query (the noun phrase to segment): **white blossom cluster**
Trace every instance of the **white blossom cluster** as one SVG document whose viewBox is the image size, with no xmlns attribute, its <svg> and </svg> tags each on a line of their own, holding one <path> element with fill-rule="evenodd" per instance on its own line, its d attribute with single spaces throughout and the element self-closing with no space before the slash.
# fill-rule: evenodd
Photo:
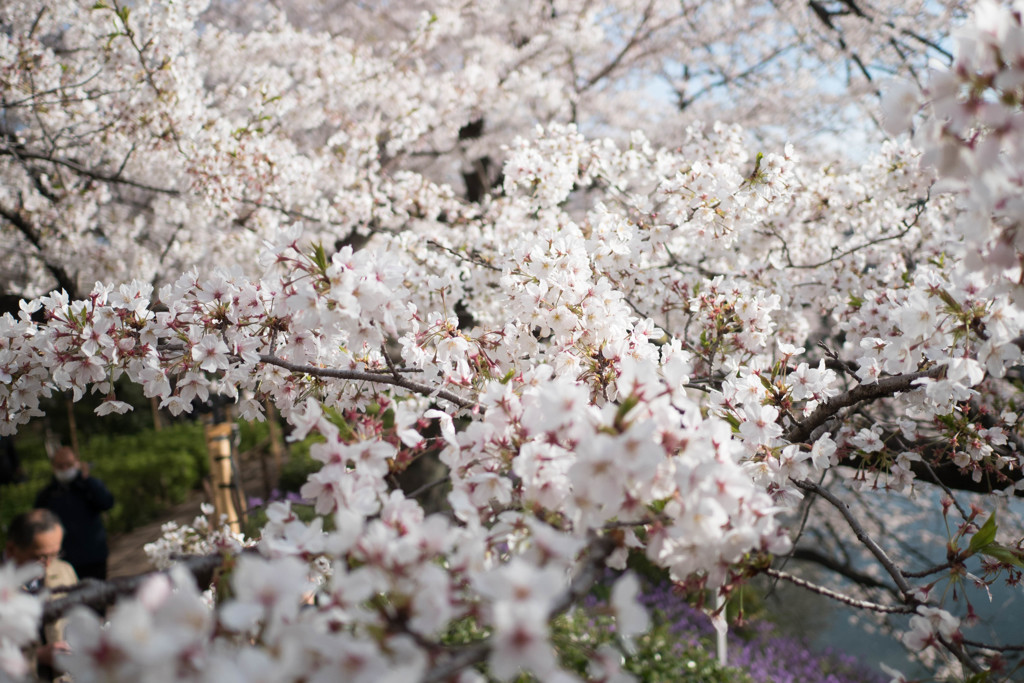
<svg viewBox="0 0 1024 683">
<path fill-rule="evenodd" d="M 790 91 L 820 92 L 831 60 L 914 75 L 930 50 L 941 53 L 943 30 L 959 3 L 921 2 L 874 22 L 890 3 L 743 3 L 744 28 L 770 38 L 737 44 L 733 14 L 711 3 L 627 2 L 445 5 L 427 12 L 416 2 L 347 7 L 343 23 L 322 3 L 94 3 L 51 1 L 0 7 L 0 217 L 15 246 L 2 254 L 0 283 L 27 298 L 0 319 L 0 434 L 8 435 L 42 414 L 43 400 L 61 392 L 104 396 L 98 414 L 126 412 L 115 383 L 128 380 L 176 416 L 219 394 L 234 400 L 243 419 L 262 419 L 266 399 L 293 425 L 292 438 L 320 435 L 310 452 L 322 466 L 301 489 L 318 516 L 304 523 L 286 502 L 272 504 L 259 539 L 244 541 L 202 519 L 147 548 L 161 568 L 182 555 L 219 552 L 227 559 L 211 594 L 178 566 L 115 606 L 104 622 L 85 610 L 72 613 L 66 665 L 76 680 L 474 680 L 478 663 L 502 681 L 528 670 L 542 680 L 576 680 L 560 667 L 548 633 L 550 619 L 579 600 L 604 566 L 623 569 L 630 554 L 643 554 L 678 583 L 722 593 L 800 543 L 809 499 L 849 486 L 912 494 L 928 471 L 1008 496 L 1024 490 L 1016 393 L 1024 328 L 1016 209 L 1020 170 L 1020 10 L 1013 4 L 982 3 L 963 33 L 952 66 L 920 87 L 893 86 L 883 108 L 890 129 L 909 126 L 924 97 L 929 103 L 914 141 L 884 141 L 855 158 L 829 162 L 813 145 L 777 143 L 772 127 Z M 982 666 L 963 647 L 962 621 L 919 590 L 874 541 L 857 532 L 836 498 L 835 513 L 896 586 L 880 608 L 914 612 L 904 644 Z M 4 567 L 0 582 L 0 668 L 13 678 L 25 673 L 19 649 L 34 636 L 41 603 L 17 591 L 26 578 Z M 950 572 L 986 550 L 990 582 L 1001 571 L 1019 579 L 1020 547 L 985 538 L 976 513 L 964 517 L 948 547 Z M 437 460 L 444 474 L 444 510 L 430 510 L 394 479 L 419 458 Z M 625 641 L 647 626 L 629 573 L 613 587 L 612 600 Z M 680 112 L 623 117 L 653 94 L 632 80 L 665 75 Z M 487 633 L 479 642 L 453 647 L 445 636 L 467 619 Z M 851 114 L 844 96 L 801 119 Z M 455 186 L 473 176 L 486 187 L 479 198 L 461 197 Z M 804 83 L 812 64 L 824 70 L 816 87 Z M 688 79 L 670 76 L 693 57 Z"/>
<path fill-rule="evenodd" d="M 183 526 L 172 520 L 161 526 L 161 537 L 152 543 L 147 543 L 143 548 L 147 558 L 153 566 L 163 570 L 169 569 L 179 560 L 185 557 L 207 555 L 214 553 L 238 553 L 246 544 L 244 537 L 232 532 L 225 519 L 221 519 L 219 526 L 210 523 L 214 510 L 213 505 L 202 503 L 202 514 L 195 517 L 191 524 Z"/>
</svg>

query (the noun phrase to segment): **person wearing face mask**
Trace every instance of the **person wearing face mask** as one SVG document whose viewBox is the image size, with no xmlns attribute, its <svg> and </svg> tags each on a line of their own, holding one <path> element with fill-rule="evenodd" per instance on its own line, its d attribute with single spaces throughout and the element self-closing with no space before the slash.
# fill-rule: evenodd
<svg viewBox="0 0 1024 683">
<path fill-rule="evenodd" d="M 61 447 L 52 457 L 53 479 L 36 497 L 35 507 L 48 509 L 55 513 L 63 525 L 65 531 L 62 548 L 64 559 L 73 566 L 79 578 L 106 579 L 108 553 L 107 536 L 101 513 L 112 508 L 115 499 L 101 480 L 90 476 L 88 464 L 80 462 L 74 450 L 68 447 Z"/>
</svg>

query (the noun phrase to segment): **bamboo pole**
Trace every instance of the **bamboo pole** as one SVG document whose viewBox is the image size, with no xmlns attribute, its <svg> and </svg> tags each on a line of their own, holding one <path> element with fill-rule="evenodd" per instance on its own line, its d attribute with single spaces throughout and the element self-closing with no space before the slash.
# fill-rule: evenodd
<svg viewBox="0 0 1024 683">
<path fill-rule="evenodd" d="M 227 522 L 233 533 L 239 533 L 241 529 L 240 518 L 232 498 L 233 477 L 232 472 L 232 424 L 227 422 L 206 425 L 205 430 L 210 461 L 210 468 L 213 490 L 213 502 L 217 518 L 221 519 L 222 515 L 226 516 Z"/>
</svg>

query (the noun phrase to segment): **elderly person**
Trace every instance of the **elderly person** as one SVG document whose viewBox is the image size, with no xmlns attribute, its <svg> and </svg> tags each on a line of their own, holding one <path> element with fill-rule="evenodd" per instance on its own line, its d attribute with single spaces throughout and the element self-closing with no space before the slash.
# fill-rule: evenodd
<svg viewBox="0 0 1024 683">
<path fill-rule="evenodd" d="M 14 517 L 9 527 L 7 541 L 4 552 L 5 561 L 9 561 L 20 567 L 33 563 L 41 565 L 44 571 L 42 577 L 29 582 L 23 589 L 34 592 L 44 589 L 54 589 L 70 586 L 78 582 L 75 571 L 69 564 L 59 559 L 64 532 L 59 520 L 50 510 L 37 509 Z M 43 625 L 40 633 L 41 643 L 27 654 L 40 681 L 53 680 L 56 674 L 53 668 L 55 654 L 69 651 L 64 638 L 64 620 Z"/>
<path fill-rule="evenodd" d="M 50 482 L 38 495 L 34 507 L 49 509 L 57 515 L 64 527 L 65 535 L 62 550 L 65 558 L 73 567 L 80 578 L 106 579 L 108 554 L 107 536 L 101 513 L 111 508 L 114 503 L 113 496 L 101 480 L 90 476 L 88 464 L 80 462 L 74 450 L 68 447 L 61 447 L 52 458 L 53 477 Z"/>
</svg>

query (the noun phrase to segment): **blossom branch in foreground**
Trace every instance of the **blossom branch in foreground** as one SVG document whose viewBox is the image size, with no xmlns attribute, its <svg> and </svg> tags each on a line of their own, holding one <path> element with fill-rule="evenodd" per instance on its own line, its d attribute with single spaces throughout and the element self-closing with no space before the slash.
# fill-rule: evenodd
<svg viewBox="0 0 1024 683">
<path fill-rule="evenodd" d="M 131 576 L 111 578 L 104 581 L 87 579 L 75 585 L 58 589 L 64 596 L 44 603 L 42 618 L 43 623 L 50 623 L 60 618 L 76 606 L 85 606 L 101 611 L 113 604 L 121 597 L 134 593 L 147 579 L 160 574 L 166 574 L 166 571 L 154 571 Z M 214 572 L 225 563 L 227 555 L 220 553 L 215 555 L 197 556 L 181 558 L 176 562 L 191 573 L 199 586 L 207 586 L 211 583 Z"/>
</svg>

